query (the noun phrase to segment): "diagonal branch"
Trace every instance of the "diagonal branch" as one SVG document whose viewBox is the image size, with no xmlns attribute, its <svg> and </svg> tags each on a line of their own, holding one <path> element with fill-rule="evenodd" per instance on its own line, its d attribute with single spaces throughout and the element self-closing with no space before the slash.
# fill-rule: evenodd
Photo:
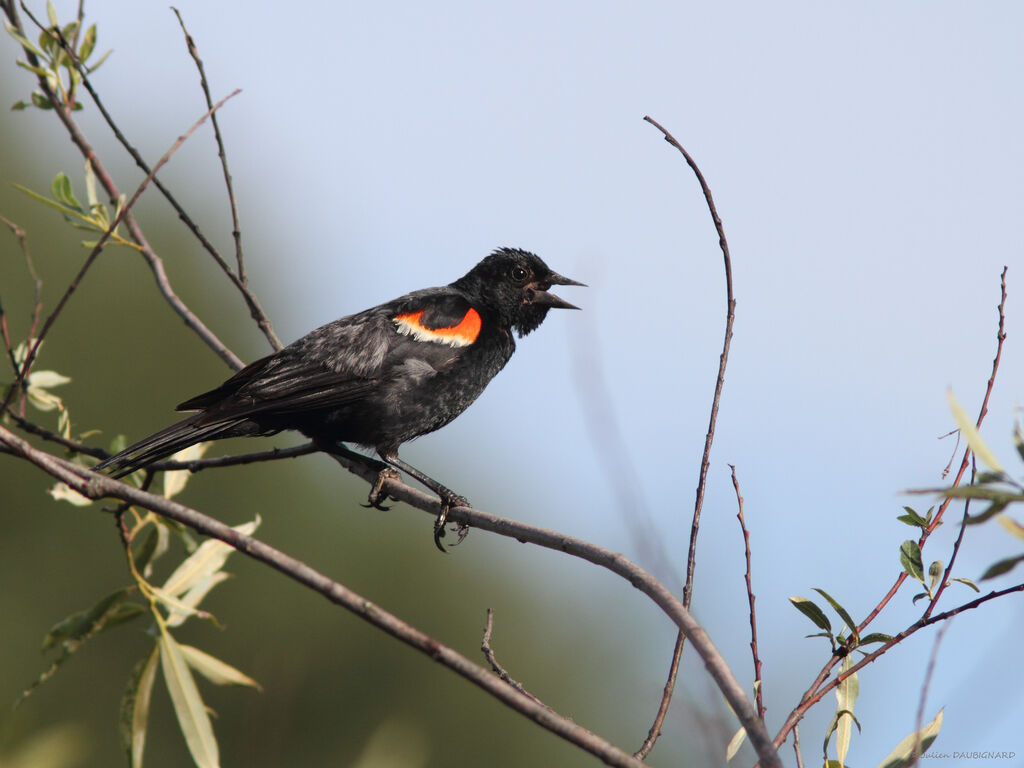
<svg viewBox="0 0 1024 768">
<path fill-rule="evenodd" d="M 461 654 L 351 590 L 302 562 L 259 540 L 242 534 L 217 520 L 172 500 L 146 492 L 38 450 L 0 425 L 0 443 L 89 498 L 115 498 L 149 509 L 205 535 L 221 540 L 250 557 L 275 569 L 441 664 L 488 693 L 512 709 L 559 736 L 600 758 L 609 765 L 638 768 L 642 763 L 604 739 L 511 687 L 501 678 L 477 665 Z"/>
<path fill-rule="evenodd" d="M 124 214 L 124 222 L 154 275 L 158 289 L 170 306 L 199 337 L 226 363 L 236 371 L 245 366 L 219 339 L 184 303 L 172 289 L 161 258 L 155 253 L 133 215 L 129 211 Z M 53 111 L 64 125 L 73 144 L 77 147 L 84 158 L 89 161 L 97 178 L 103 187 L 113 206 L 117 206 L 121 194 L 112 178 L 100 162 L 91 146 L 71 116 L 71 110 L 63 105 L 50 87 L 45 77 L 38 78 L 39 87 L 54 107 Z M 11 24 L 19 33 L 25 34 L 15 6 L 15 0 L 9 0 L 3 7 Z M 39 62 L 33 51 L 25 49 L 25 55 L 31 65 L 38 66 Z"/>
<path fill-rule="evenodd" d="M 556 717 L 490 673 L 477 674 L 478 667 L 451 650 L 418 632 L 399 632 L 400 620 L 299 562 L 250 537 L 245 537 L 218 521 L 175 502 L 143 491 L 42 451 L 0 425 L 0 444 L 13 454 L 21 456 L 88 498 L 115 498 L 142 506 L 222 541 L 286 574 L 427 654 L 496 696 L 500 700 L 552 731 L 615 765 L 639 766 L 643 763 L 587 731 L 585 739 L 566 718 Z M 745 729 L 764 767 L 781 768 L 781 763 L 763 723 L 705 630 L 697 623 L 673 593 L 645 571 L 620 554 L 570 536 L 504 518 L 462 505 L 449 510 L 448 520 L 569 554 L 600 566 L 624 578 L 651 599 L 684 632 L 702 658 L 707 669 Z M 440 502 L 435 496 L 419 491 L 394 478 L 385 479 L 382 489 L 386 494 L 437 517 Z M 334 459 L 370 483 L 377 481 L 377 473 L 367 465 L 335 454 Z"/>
</svg>

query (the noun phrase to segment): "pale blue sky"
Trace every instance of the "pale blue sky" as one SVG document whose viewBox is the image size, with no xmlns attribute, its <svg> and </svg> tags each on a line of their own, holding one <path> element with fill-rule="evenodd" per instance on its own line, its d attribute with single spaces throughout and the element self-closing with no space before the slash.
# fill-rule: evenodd
<svg viewBox="0 0 1024 768">
<path fill-rule="evenodd" d="M 822 642 L 801 639 L 813 629 L 785 599 L 823 586 L 861 618 L 898 573 L 897 546 L 911 531 L 895 521 L 908 487 L 937 485 L 952 446 L 935 438 L 952 428 L 944 393 L 951 385 L 969 412 L 976 413 L 994 352 L 999 271 L 1010 265 L 1009 339 L 984 433 L 1011 464 L 1010 429 L 1024 383 L 1019 298 L 1022 294 L 1024 6 L 1016 3 L 520 3 L 499 8 L 477 3 L 305 3 L 285 15 L 281 3 L 177 1 L 203 56 L 215 96 L 245 89 L 220 115 L 240 199 L 253 284 L 287 341 L 323 322 L 413 289 L 452 281 L 497 245 L 521 245 L 590 287 L 563 291 L 582 313 L 554 313 L 465 417 L 404 450 L 405 458 L 486 508 L 639 554 L 591 442 L 578 392 L 573 346 L 598 359 L 657 534 L 676 563 L 682 559 L 725 313 L 721 256 L 698 186 L 682 160 L 641 117 L 648 113 L 672 131 L 696 158 L 713 189 L 732 249 L 738 316 L 706 504 L 696 609 L 745 681 L 749 670 L 740 542 L 727 463 L 737 465 L 751 530 L 763 655 L 771 680 L 770 716 L 781 717 L 820 665 Z M 1019 666 L 1004 663 L 1024 630 L 1018 597 L 961 617 L 946 637 L 926 712 L 946 706 L 945 728 L 936 750 L 1024 750 Z M 145 153 L 158 156 L 204 110 L 193 67 L 165 3 L 132 3 L 102 21 L 100 46 L 116 53 L 95 79 L 129 135 L 146 135 Z M 933 635 L 928 632 L 862 674 L 861 735 L 854 739 L 851 763 L 875 766 L 911 728 Z M 222 192 L 211 143 L 192 140 L 166 170 L 173 184 L 200 181 L 192 201 L 221 212 Z M 960 557 L 961 575 L 973 577 L 1014 545 L 993 528 L 971 532 Z M 895 631 L 916 616 L 906 586 L 875 630 Z M 803 729 L 806 758 L 813 763 L 832 700 Z M 933 539 L 925 559 L 947 559 L 955 525 L 947 525 Z M 965 767 L 964 761 L 933 759 L 928 768 Z M 659 656 L 650 671 L 653 692 L 665 665 Z M 522 506 L 524 484 L 536 503 Z"/>
</svg>

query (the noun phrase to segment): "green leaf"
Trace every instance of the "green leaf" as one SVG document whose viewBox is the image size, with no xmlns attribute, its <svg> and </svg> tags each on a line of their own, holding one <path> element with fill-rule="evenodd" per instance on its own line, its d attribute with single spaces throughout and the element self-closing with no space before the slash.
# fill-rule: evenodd
<svg viewBox="0 0 1024 768">
<path fill-rule="evenodd" d="M 921 517 L 915 510 L 908 506 L 904 506 L 903 508 L 906 512 L 906 514 L 898 516 L 897 519 L 898 520 L 912 526 L 923 528 L 927 526 L 928 522 L 925 518 Z"/>
<path fill-rule="evenodd" d="M 51 190 L 53 198 L 57 201 L 68 207 L 78 211 L 84 214 L 84 210 L 74 194 L 69 177 L 65 173 L 61 172 L 56 175 L 51 184 Z"/>
<path fill-rule="evenodd" d="M 197 648 L 187 645 L 180 645 L 180 649 L 187 663 L 211 682 L 217 685 L 242 685 L 261 689 L 260 685 L 253 679 L 235 668 Z"/>
<path fill-rule="evenodd" d="M 942 577 L 944 570 L 944 564 L 940 561 L 933 561 L 929 567 L 929 591 L 934 591 Z"/>
<path fill-rule="evenodd" d="M 806 616 L 817 626 L 827 632 L 831 633 L 831 625 L 827 617 L 821 609 L 809 599 L 798 596 L 793 596 L 789 598 L 791 603 L 802 613 Z"/>
<path fill-rule="evenodd" d="M 905 540 L 900 547 L 900 561 L 903 568 L 906 573 L 923 584 L 924 583 L 923 572 L 923 566 L 920 548 L 916 541 L 910 540 Z"/>
<path fill-rule="evenodd" d="M 46 9 L 47 14 L 50 25 L 57 28 L 59 25 L 58 17 L 55 8 L 50 0 L 47 0 Z"/>
<path fill-rule="evenodd" d="M 1010 503 L 1010 499 L 1004 498 L 992 502 L 986 510 L 978 514 L 967 518 L 966 524 L 971 525 L 980 524 L 986 522 L 995 516 L 1000 514 Z"/>
<path fill-rule="evenodd" d="M 1024 561 L 1024 554 L 1019 556 L 1008 558 L 997 562 L 989 567 L 981 577 L 981 581 L 997 577 L 1009 572 L 1019 564 Z"/>
<path fill-rule="evenodd" d="M 142 768 L 152 689 L 155 679 L 160 646 L 155 646 L 149 655 L 138 662 L 133 670 L 121 699 L 120 710 L 119 729 L 122 747 L 128 756 L 130 768 Z"/>
<path fill-rule="evenodd" d="M 860 639 L 859 645 L 864 645 L 872 643 L 887 643 L 892 641 L 893 637 L 887 634 L 875 632 L 877 633 L 872 633 Z"/>
<path fill-rule="evenodd" d="M 1003 473 L 1003 468 L 981 437 L 974 423 L 956 400 L 951 389 L 947 393 L 950 407 L 954 418 L 961 432 L 975 456 L 991 469 L 996 472 Z"/>
<path fill-rule="evenodd" d="M 19 61 L 15 61 L 16 65 L 38 76 L 45 77 L 49 76 L 49 72 L 41 67 L 33 66 L 25 62 Z"/>
<path fill-rule="evenodd" d="M 31 95 L 32 104 L 38 108 L 46 110 L 52 109 L 53 105 L 49 99 L 45 95 L 35 90 Z"/>
<path fill-rule="evenodd" d="M 952 581 L 960 582 L 966 585 L 975 591 L 975 592 L 980 593 L 980 590 L 973 581 L 967 578 L 953 578 Z"/>
<path fill-rule="evenodd" d="M 912 764 L 915 751 L 919 756 L 925 753 L 937 737 L 942 725 L 943 710 L 941 710 L 932 721 L 919 731 L 911 734 L 904 738 L 890 754 L 879 764 L 878 768 L 909 768 Z"/>
<path fill-rule="evenodd" d="M 71 615 L 55 625 L 51 629 L 44 638 L 42 646 L 43 651 L 49 650 L 58 644 L 70 641 L 81 641 L 89 634 L 100 630 L 103 626 L 102 622 L 110 619 L 118 606 L 135 590 L 134 586 L 120 589 L 108 595 L 95 604 L 92 608 Z"/>
<path fill-rule="evenodd" d="M 97 70 L 107 59 L 112 53 L 114 49 L 110 49 L 104 53 L 95 64 L 92 65 L 87 68 L 87 73 L 90 74 Z"/>
<path fill-rule="evenodd" d="M 93 23 L 86 31 L 78 53 L 79 60 L 84 64 L 94 50 L 97 39 L 97 27 Z"/>
<path fill-rule="evenodd" d="M 857 625 L 847 611 L 835 600 L 827 593 L 823 590 L 819 588 L 812 588 L 828 601 L 832 607 L 843 620 L 851 633 L 855 633 Z"/>
<path fill-rule="evenodd" d="M 28 108 L 32 105 L 20 99 L 11 106 L 11 111 L 22 111 Z"/>
<path fill-rule="evenodd" d="M 219 768 L 219 751 L 206 708 L 178 643 L 165 628 L 161 626 L 160 651 L 163 674 L 181 730 L 193 759 L 199 768 Z"/>
<path fill-rule="evenodd" d="M 22 46 L 41 58 L 46 58 L 45 54 L 34 44 L 26 37 L 19 32 L 8 21 L 4 20 L 4 26 L 9 35 L 17 41 Z"/>
</svg>

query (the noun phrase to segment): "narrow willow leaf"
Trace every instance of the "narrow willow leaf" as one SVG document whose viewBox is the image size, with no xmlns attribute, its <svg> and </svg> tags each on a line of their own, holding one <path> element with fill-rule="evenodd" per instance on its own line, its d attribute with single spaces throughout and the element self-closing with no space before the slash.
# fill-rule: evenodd
<svg viewBox="0 0 1024 768">
<path fill-rule="evenodd" d="M 831 625 L 827 617 L 821 609 L 809 599 L 798 596 L 790 596 L 790 601 L 798 610 L 810 619 L 817 626 L 827 632 L 831 633 Z"/>
<path fill-rule="evenodd" d="M 832 607 L 843 620 L 851 633 L 855 633 L 857 625 L 847 611 L 833 598 L 826 592 L 819 588 L 812 588 L 816 591 L 829 602 Z"/>
<path fill-rule="evenodd" d="M 179 645 L 180 649 L 188 665 L 201 674 L 208 680 L 217 685 L 242 685 L 261 689 L 260 685 L 252 678 L 246 675 L 237 669 L 197 648 L 187 645 Z"/>
<path fill-rule="evenodd" d="M 986 465 L 995 472 L 1004 473 L 1004 469 L 979 434 L 975 425 L 958 402 L 950 388 L 947 392 L 950 407 L 955 421 L 973 453 Z"/>
<path fill-rule="evenodd" d="M 838 762 L 845 765 L 847 755 L 852 738 L 852 733 L 854 721 L 854 708 L 859 692 L 859 683 L 856 672 L 840 682 L 836 689 L 837 703 L 836 750 Z M 840 673 L 846 672 L 853 667 L 853 656 L 847 656 L 843 661 L 840 668 Z"/>
<path fill-rule="evenodd" d="M 161 628 L 160 653 L 164 678 L 167 685 L 178 722 L 194 761 L 199 768 L 219 768 L 219 751 L 206 708 L 191 673 L 178 644 L 166 629 Z"/>
<path fill-rule="evenodd" d="M 46 651 L 61 643 L 69 641 L 78 641 L 84 639 L 86 635 L 98 630 L 102 621 L 135 590 L 134 586 L 118 590 L 106 596 L 99 601 L 90 609 L 72 614 L 52 627 L 43 640 L 42 650 Z"/>
<path fill-rule="evenodd" d="M 916 744 L 918 756 L 925 753 L 937 737 L 942 725 L 943 710 L 940 710 L 934 719 L 918 732 L 911 734 L 904 738 L 890 754 L 879 764 L 878 768 L 910 768 Z"/>
<path fill-rule="evenodd" d="M 50 26 L 55 27 L 59 26 L 58 17 L 55 8 L 50 0 L 47 0 L 46 6 L 46 10 Z"/>
<path fill-rule="evenodd" d="M 726 753 L 726 758 L 727 762 L 731 760 L 739 750 L 745 741 L 746 737 L 746 730 L 744 727 L 740 727 L 739 729 L 730 740 L 727 746 Z"/>
<path fill-rule="evenodd" d="M 1008 506 L 1011 501 L 1015 501 L 1024 500 L 1024 497 L 1017 499 L 1011 496 L 1004 496 L 995 500 L 982 512 L 977 515 L 969 516 L 966 521 L 966 524 L 973 525 L 984 523 L 993 517 L 998 515 Z"/>
<path fill-rule="evenodd" d="M 78 56 L 80 61 L 84 63 L 91 55 L 94 49 L 97 39 L 97 29 L 94 23 L 87 29 L 80 47 Z"/>
<path fill-rule="evenodd" d="M 179 605 L 188 610 L 184 611 L 177 607 L 172 608 L 166 622 L 168 627 L 172 627 L 180 625 L 191 615 L 198 613 L 197 606 L 211 589 L 230 577 L 224 571 L 219 571 L 207 576 L 192 586 L 180 599 Z"/>
<path fill-rule="evenodd" d="M 192 555 L 184 561 L 179 566 L 169 577 L 163 586 L 163 590 L 172 595 L 180 595 L 192 588 L 195 584 L 222 568 L 228 557 L 235 549 L 218 540 L 210 539 L 200 545 Z M 249 536 L 260 523 L 258 516 L 254 521 L 234 527 L 234 530 Z"/>
<path fill-rule="evenodd" d="M 51 190 L 53 198 L 64 205 L 79 212 L 84 212 L 81 205 L 74 194 L 69 177 L 64 173 L 60 171 L 55 177 L 51 184 Z"/>
<path fill-rule="evenodd" d="M 905 572 L 909 575 L 923 584 L 924 582 L 923 566 L 920 548 L 916 541 L 910 540 L 905 540 L 900 547 L 900 562 Z"/>
<path fill-rule="evenodd" d="M 191 475 L 190 470 L 172 470 L 164 473 L 164 496 L 169 499 L 181 492 L 186 485 Z M 191 446 L 174 454 L 170 458 L 175 461 L 182 462 L 187 462 L 200 459 L 212 443 L 208 441 Z"/>
<path fill-rule="evenodd" d="M 138 662 L 133 670 L 121 700 L 119 728 L 122 747 L 128 756 L 130 768 L 142 768 L 145 742 L 152 690 L 155 679 L 160 646 L 155 646 L 150 654 Z"/>
<path fill-rule="evenodd" d="M 863 645 L 873 643 L 888 643 L 893 639 L 891 635 L 875 632 L 861 638 L 859 645 Z"/>
<path fill-rule="evenodd" d="M 1012 535 L 1018 538 L 1024 539 L 1024 525 L 1023 525 L 1007 515 L 1000 515 L 997 519 L 1000 524 Z"/>
<path fill-rule="evenodd" d="M 991 579 L 1009 572 L 1019 564 L 1024 561 L 1024 554 L 1019 556 L 1008 558 L 995 563 L 988 568 L 980 578 L 983 580 Z"/>
<path fill-rule="evenodd" d="M 980 593 L 980 590 L 977 586 L 971 579 L 965 578 L 954 578 L 951 580 L 964 584 L 974 590 L 975 592 Z"/>
<path fill-rule="evenodd" d="M 46 58 L 45 54 L 39 48 L 23 35 L 18 32 L 16 28 L 11 25 L 7 20 L 4 20 L 4 26 L 9 35 L 25 48 L 29 50 L 37 56 L 41 58 Z"/>
<path fill-rule="evenodd" d="M 905 513 L 896 519 L 909 525 L 923 528 L 927 526 L 928 521 L 919 514 L 912 508 L 908 506 L 904 506 Z"/>
</svg>

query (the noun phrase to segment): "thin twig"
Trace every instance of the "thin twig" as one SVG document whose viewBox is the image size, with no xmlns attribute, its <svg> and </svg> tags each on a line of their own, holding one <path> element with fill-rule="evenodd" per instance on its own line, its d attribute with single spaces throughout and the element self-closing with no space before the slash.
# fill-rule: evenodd
<svg viewBox="0 0 1024 768">
<path fill-rule="evenodd" d="M 127 212 L 124 217 L 125 224 L 154 275 L 158 290 L 170 306 L 193 332 L 230 367 L 236 371 L 245 366 L 184 303 L 172 289 L 161 258 L 155 253 L 131 212 Z M 94 173 L 110 199 L 112 205 L 117 206 L 120 196 L 119 190 L 71 116 L 70 110 L 64 106 L 50 88 L 45 77 L 39 77 L 37 81 L 41 90 L 54 107 L 54 112 L 64 125 L 72 142 L 79 150 L 83 157 L 91 163 Z M 10 0 L 4 7 L 12 26 L 23 35 L 24 30 L 14 4 L 14 0 Z M 31 65 L 38 66 L 39 62 L 34 53 L 26 48 L 25 55 Z M 30 12 L 25 8 L 27 14 L 35 21 Z"/>
<path fill-rule="evenodd" d="M 793 731 L 794 737 L 794 748 L 797 766 L 797 768 L 804 768 L 804 766 L 800 747 L 798 726 L 794 725 Z"/>
<path fill-rule="evenodd" d="M 571 555 L 606 569 L 625 579 L 647 596 L 684 632 L 747 733 L 763 765 L 772 768 L 781 768 L 781 761 L 772 745 L 764 724 L 705 630 L 682 605 L 678 597 L 651 575 L 622 555 L 586 541 L 465 506 L 449 509 L 448 520 Z M 0 424 L 0 443 L 88 498 L 118 498 L 157 512 L 192 528 L 201 534 L 215 537 L 252 556 L 260 549 L 264 556 L 258 558 L 334 600 L 338 594 L 332 584 L 322 585 L 320 574 L 310 583 L 301 574 L 316 573 L 297 561 L 285 569 L 273 550 L 202 514 L 162 497 L 142 493 L 132 485 L 95 472 L 38 449 Z M 397 477 L 387 477 L 381 486 L 384 494 L 436 517 L 440 506 L 439 498 L 407 485 Z M 378 480 L 378 473 L 364 463 L 339 455 L 331 455 L 337 462 L 371 484 Z M 503 694 L 497 697 L 510 704 L 509 696 L 527 699 L 499 680 Z M 367 601 L 358 597 L 353 598 L 356 607 L 345 606 L 365 617 Z M 529 716 L 545 727 L 550 727 L 543 717 L 536 716 L 536 704 L 530 701 Z M 439 645 L 430 638 L 426 651 L 435 659 Z M 615 764 L 640 765 L 639 761 L 627 754 L 628 761 Z M 451 667 L 462 675 L 464 670 Z"/>
<path fill-rule="evenodd" d="M 735 466 L 730 464 L 731 476 L 736 495 L 738 509 L 737 516 L 744 539 L 746 564 L 745 581 L 748 598 L 751 633 L 751 646 L 754 670 L 754 694 L 759 716 L 763 721 L 765 714 L 765 708 L 763 704 L 763 684 L 761 664 L 758 651 L 756 614 L 755 607 L 755 597 L 752 587 L 750 538 L 744 517 L 744 501 L 740 491 Z"/>
<path fill-rule="evenodd" d="M 780 745 L 786 738 L 790 729 L 803 717 L 807 710 L 835 685 L 835 680 L 824 689 L 821 688 L 840 658 L 833 655 L 824 665 L 809 687 L 805 691 L 797 706 L 790 714 L 774 740 L 776 746 Z M 997 332 L 997 345 L 991 372 L 976 424 L 979 429 L 987 412 L 987 406 L 999 367 L 1005 334 L 1003 330 L 1003 311 L 1005 299 L 1005 276 L 1007 270 L 1005 266 L 1001 276 L 1001 300 L 999 306 L 999 324 Z M 878 615 L 897 592 L 907 577 L 906 572 L 901 572 L 896 579 L 894 584 L 883 598 L 856 629 L 856 634 L 863 635 L 865 629 Z M 947 497 L 942 501 L 936 514 L 927 530 L 923 531 L 918 543 L 921 548 L 932 533 L 954 497 Z M 952 484 L 953 488 L 959 486 L 971 461 L 971 451 L 966 449 L 961 464 Z M 932 621 L 926 614 L 922 620 Z"/>
<path fill-rule="evenodd" d="M 733 330 L 736 304 L 733 291 L 731 258 L 725 233 L 710 190 L 699 168 L 691 156 L 667 130 L 649 116 L 644 116 L 645 120 L 661 131 L 666 141 L 680 152 L 698 179 L 719 237 L 719 244 L 723 254 L 726 282 L 727 311 L 723 345 L 701 463 L 692 520 L 683 594 L 683 605 L 688 609 L 691 604 L 696 557 L 696 545 L 713 441 Z M 637 754 L 647 755 L 657 738 L 670 703 L 686 638 L 681 633 L 677 638 L 670 664 L 670 669 L 656 716 L 646 740 Z"/>
<path fill-rule="evenodd" d="M 515 681 L 499 663 L 490 644 L 493 628 L 493 609 L 487 608 L 485 628 L 481 643 L 481 650 L 494 673 L 509 685 L 532 700 L 550 709 L 543 701 L 525 689 L 519 682 Z"/>
<path fill-rule="evenodd" d="M 915 734 L 919 734 L 922 729 L 929 690 L 936 666 L 940 647 L 945 635 L 953 624 L 951 619 L 942 625 L 936 635 L 925 674 L 916 717 Z M 914 746 L 911 756 L 911 761 L 908 768 L 913 768 L 919 763 L 921 739 L 915 739 Z"/>
<path fill-rule="evenodd" d="M 117 498 L 158 513 L 204 535 L 223 541 L 244 554 L 275 569 L 441 664 L 488 693 L 499 701 L 555 734 L 600 758 L 609 765 L 638 768 L 644 764 L 596 734 L 531 699 L 456 651 L 304 563 L 259 540 L 241 533 L 215 519 L 172 500 L 143 491 L 133 486 L 90 471 L 37 449 L 0 425 L 0 443 L 89 498 Z"/>
<path fill-rule="evenodd" d="M 245 270 L 238 209 L 233 187 L 232 178 L 228 167 L 225 148 L 216 115 L 211 118 L 211 122 L 214 132 L 228 196 L 232 220 L 232 234 L 235 244 L 238 282 L 243 286 L 247 286 L 247 278 Z M 171 9 L 176 16 L 186 39 L 187 48 L 196 65 L 200 78 L 200 82 L 208 108 L 212 106 L 212 99 L 203 63 L 200 57 L 196 46 L 177 8 L 172 6 Z M 254 318 L 259 323 L 261 318 Z"/>
<path fill-rule="evenodd" d="M 91 251 L 80 269 L 47 319 L 27 354 L 12 388 L 0 407 L 0 411 L 6 410 L 14 393 L 23 386 L 40 347 L 43 341 L 89 269 L 102 251 L 108 239 L 117 228 L 146 188 L 151 180 L 200 125 L 217 109 L 240 91 L 236 90 L 224 98 L 192 125 L 184 134 L 179 137 L 153 168 L 134 193 L 117 214 Z"/>
<path fill-rule="evenodd" d="M 1002 351 L 1002 347 L 1006 337 L 1005 326 L 1005 306 L 1007 295 L 1006 281 L 1007 267 L 1003 267 L 1000 279 L 1000 301 L 997 307 L 998 315 L 997 348 L 992 371 L 987 386 L 986 393 L 978 420 L 979 427 L 987 411 L 988 397 L 994 386 L 994 381 Z M 942 594 L 950 582 L 951 575 L 965 532 L 969 517 L 970 499 L 965 499 L 963 516 L 957 538 L 954 544 L 951 556 L 940 583 L 924 614 L 926 617 L 930 615 Z M 972 473 L 971 482 L 973 485 L 976 468 L 972 463 Z"/>
<path fill-rule="evenodd" d="M 185 210 L 160 179 L 154 178 L 153 183 L 176 212 L 179 218 L 240 292 L 249 310 L 251 316 L 274 350 L 280 350 L 282 345 L 255 295 L 248 287 L 245 275 L 237 207 L 216 114 L 211 112 L 211 120 L 227 185 L 233 225 L 233 235 L 236 246 L 236 259 L 239 266 L 239 274 L 234 272 L 211 241 L 203 234 L 198 225 Z M 93 87 L 84 64 L 77 56 L 73 46 L 68 44 L 58 30 L 58 41 L 80 75 L 84 86 L 114 135 L 142 171 L 148 174 L 151 170 L 138 151 L 128 140 L 107 110 L 98 93 Z M 203 92 L 209 109 L 214 107 L 203 69 L 191 39 L 185 29 L 189 49 L 199 68 Z M 179 14 L 179 21 L 185 30 Z"/>
</svg>

